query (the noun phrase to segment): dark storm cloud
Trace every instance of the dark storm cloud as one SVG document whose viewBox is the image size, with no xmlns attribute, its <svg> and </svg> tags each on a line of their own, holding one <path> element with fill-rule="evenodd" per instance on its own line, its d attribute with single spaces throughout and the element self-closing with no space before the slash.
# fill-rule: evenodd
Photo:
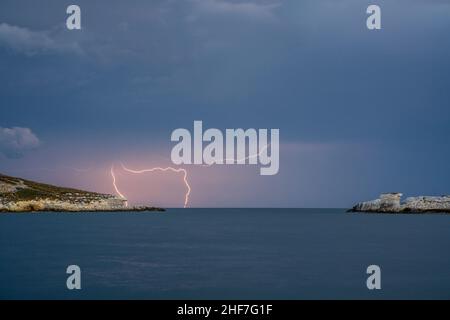
<svg viewBox="0 0 450 320">
<path fill-rule="evenodd" d="M 56 53 L 66 53 L 68 52 L 81 53 L 79 46 L 75 43 L 65 43 L 54 38 L 46 32 L 32 31 L 26 28 L 10 25 L 6 23 L 0 23 L 0 45 L 26 55 L 32 56 L 37 54 Z"/>
<path fill-rule="evenodd" d="M 9 84 L 2 88 L 2 100 L 15 101 L 15 110 L 2 110 L 3 118 L 14 120 L 18 109 L 37 121 L 43 111 L 46 115 L 37 125 L 46 131 L 50 123 L 67 131 L 83 131 L 91 128 L 113 134 L 118 124 L 131 134 L 152 131 L 157 135 L 167 136 L 168 128 L 186 125 L 196 118 L 205 120 L 213 126 L 242 126 L 281 127 L 285 138 L 292 140 L 323 140 L 386 139 L 393 136 L 400 140 L 410 140 L 412 133 L 398 132 L 397 127 L 406 121 L 415 125 L 422 122 L 417 138 L 440 136 L 446 131 L 441 120 L 433 118 L 434 111 L 449 116 L 445 103 L 450 96 L 443 89 L 449 77 L 450 63 L 446 57 L 450 52 L 447 37 L 449 25 L 447 13 L 429 10 L 439 5 L 435 2 L 416 1 L 414 6 L 407 1 L 380 1 L 383 11 L 383 31 L 370 34 L 365 27 L 365 4 L 360 1 L 247 1 L 201 0 L 169 1 L 135 1 L 132 5 L 123 1 L 81 1 L 83 30 L 79 31 L 64 30 L 66 3 L 49 1 L 39 8 L 26 1 L 4 1 L 0 13 L 0 46 L 33 56 L 22 58 L 8 50 L 0 51 L 4 65 L 1 79 Z M 32 107 L 23 95 L 17 96 L 12 88 L 18 88 L 41 107 Z M 61 53 L 51 58 L 43 54 L 49 52 Z M 73 121 L 60 121 L 67 116 Z M 83 54 L 73 55 L 73 50 Z"/>
</svg>

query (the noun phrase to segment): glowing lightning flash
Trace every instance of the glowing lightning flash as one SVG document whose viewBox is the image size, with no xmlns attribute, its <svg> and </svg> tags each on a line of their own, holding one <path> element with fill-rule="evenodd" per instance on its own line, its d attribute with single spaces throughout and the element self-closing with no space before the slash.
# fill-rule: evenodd
<svg viewBox="0 0 450 320">
<path fill-rule="evenodd" d="M 125 171 L 135 174 L 139 174 L 158 171 L 165 172 L 169 171 L 177 173 L 183 172 L 183 180 L 187 190 L 185 195 L 184 208 L 186 208 L 189 202 L 189 197 L 191 192 L 191 188 L 188 179 L 188 174 L 186 169 L 182 168 L 165 167 L 165 168 L 161 167 L 157 167 L 146 169 L 139 170 L 135 170 L 127 168 L 124 164 L 120 164 Z M 111 174 L 113 181 L 113 185 L 116 192 L 121 198 L 126 199 L 126 198 L 120 191 L 116 183 L 116 179 L 113 166 L 111 168 Z M 256 157 L 261 156 L 262 152 L 266 150 L 270 144 L 267 144 L 256 154 L 248 156 L 242 159 L 238 159 L 237 162 L 244 161 Z M 224 163 L 229 160 L 235 160 L 233 159 L 224 159 Z M 213 164 L 201 165 L 211 167 L 214 163 Z M 125 204 L 128 206 L 128 203 Z"/>
<path fill-rule="evenodd" d="M 122 199 L 126 199 L 126 197 L 121 193 L 116 184 L 116 179 L 113 166 L 111 166 L 111 174 L 113 181 L 113 185 L 116 192 Z M 126 200 L 125 205 L 128 206 L 128 202 Z"/>
<path fill-rule="evenodd" d="M 149 168 L 151 169 L 136 170 L 130 169 L 121 164 L 122 167 L 125 171 L 136 174 L 146 173 L 150 172 L 161 171 L 163 172 L 170 171 L 177 173 L 182 172 L 183 174 L 183 179 L 184 183 L 187 188 L 187 191 L 185 195 L 184 208 L 186 208 L 188 204 L 189 200 L 189 197 L 191 190 L 187 177 L 187 172 L 185 169 L 181 168 L 165 167 L 166 168 L 159 167 Z"/>
</svg>

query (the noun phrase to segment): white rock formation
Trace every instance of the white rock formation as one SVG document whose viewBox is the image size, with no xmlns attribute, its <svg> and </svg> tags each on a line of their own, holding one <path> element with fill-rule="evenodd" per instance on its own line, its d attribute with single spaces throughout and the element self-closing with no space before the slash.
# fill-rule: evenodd
<svg viewBox="0 0 450 320">
<path fill-rule="evenodd" d="M 450 213 L 450 196 L 448 195 L 439 197 L 437 196 L 429 196 L 409 197 L 403 202 L 401 202 L 402 193 L 385 193 L 380 195 L 379 199 L 363 202 L 357 204 L 349 211 L 356 212 L 375 212 L 398 213 L 407 213 L 444 212 Z"/>
<path fill-rule="evenodd" d="M 127 208 L 125 204 L 126 200 L 113 197 L 115 198 L 93 200 L 89 202 L 81 202 L 66 200 L 40 199 L 38 200 L 26 200 L 12 201 L 4 203 L 0 203 L 0 211 L 12 212 L 51 211 L 87 212 L 92 211 L 113 211 L 126 210 Z"/>
</svg>

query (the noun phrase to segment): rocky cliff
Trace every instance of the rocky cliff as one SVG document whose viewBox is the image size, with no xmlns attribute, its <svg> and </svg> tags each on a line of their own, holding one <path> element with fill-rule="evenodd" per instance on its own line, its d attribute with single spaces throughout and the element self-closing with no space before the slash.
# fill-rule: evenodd
<svg viewBox="0 0 450 320">
<path fill-rule="evenodd" d="M 358 203 L 351 209 L 348 211 L 355 212 L 370 212 L 393 213 L 416 213 L 439 212 L 450 213 L 450 195 L 442 196 L 428 196 L 408 197 L 403 202 L 401 201 L 402 193 L 385 193 L 380 195 L 379 199 Z"/>
<path fill-rule="evenodd" d="M 91 212 L 104 211 L 137 211 L 162 210 L 162 209 L 150 207 L 127 207 L 126 200 L 112 195 L 59 187 L 35 182 L 23 179 L 7 176 L 0 174 L 0 212 L 24 212 L 47 211 Z"/>
</svg>

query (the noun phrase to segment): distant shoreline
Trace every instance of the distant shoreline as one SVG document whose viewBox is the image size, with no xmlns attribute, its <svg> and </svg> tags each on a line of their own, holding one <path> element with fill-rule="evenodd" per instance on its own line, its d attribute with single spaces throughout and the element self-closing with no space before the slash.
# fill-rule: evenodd
<svg viewBox="0 0 450 320">
<path fill-rule="evenodd" d="M 54 209 L 54 210 L 50 209 L 44 210 L 30 210 L 18 211 L 4 210 L 0 210 L 0 214 L 12 214 L 16 213 L 19 214 L 24 214 L 28 213 L 32 214 L 37 213 L 52 213 L 56 214 L 61 213 L 83 213 L 88 214 L 93 213 L 91 214 L 100 213 L 131 213 L 136 212 L 134 213 L 157 212 L 165 212 L 166 210 L 165 208 L 155 207 L 133 207 L 130 208 L 110 210 L 104 209 L 106 210 L 58 210 Z"/>
</svg>

